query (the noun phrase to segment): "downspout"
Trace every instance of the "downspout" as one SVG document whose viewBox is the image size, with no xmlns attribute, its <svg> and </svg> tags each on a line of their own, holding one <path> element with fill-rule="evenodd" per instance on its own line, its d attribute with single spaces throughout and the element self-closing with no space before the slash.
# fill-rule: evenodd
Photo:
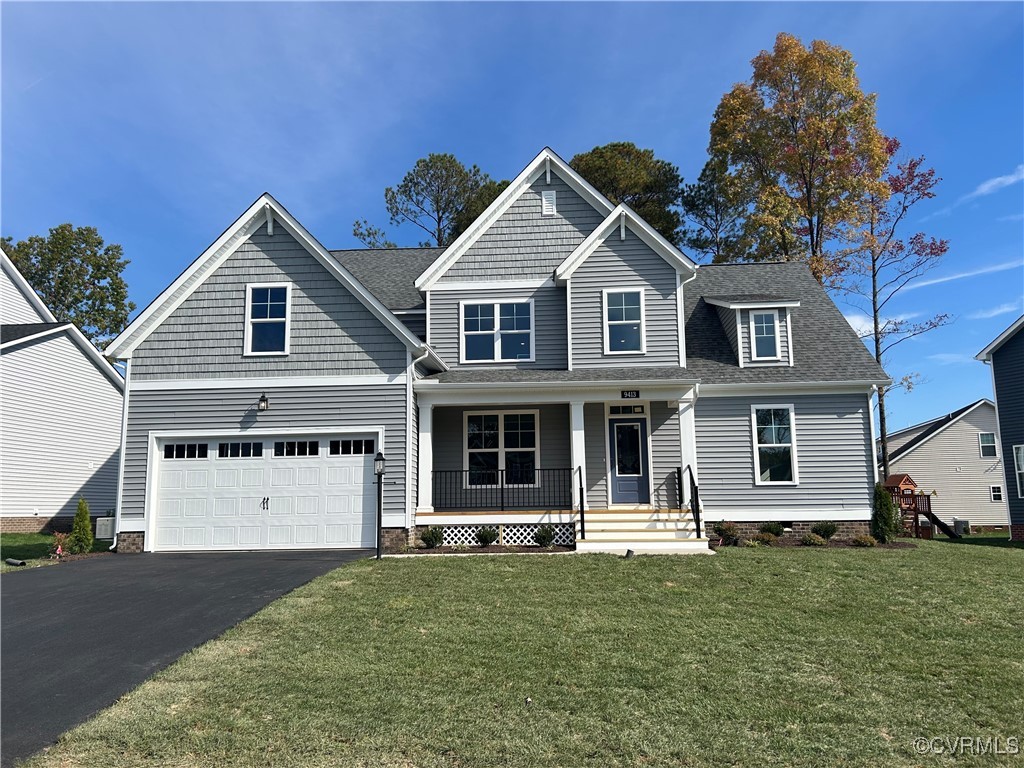
<svg viewBox="0 0 1024 768">
<path fill-rule="evenodd" d="M 694 269 L 693 274 L 690 278 L 681 281 L 679 295 L 677 303 L 678 311 L 680 313 L 679 324 L 681 335 L 680 341 L 682 348 L 683 368 L 687 367 L 688 360 L 686 338 L 686 330 L 685 325 L 686 319 L 684 315 L 685 307 L 685 286 L 697 278 L 697 269 Z"/>
<path fill-rule="evenodd" d="M 121 432 L 119 455 L 118 484 L 116 495 L 115 516 L 115 530 L 112 544 L 108 551 L 116 551 L 121 518 L 125 460 L 126 460 L 126 441 L 129 401 L 131 357 L 124 360 L 125 367 Z"/>
<path fill-rule="evenodd" d="M 407 454 L 406 501 L 408 509 L 407 520 L 411 528 L 415 531 L 415 506 L 412 502 L 414 491 L 413 482 L 418 483 L 418 466 L 411 467 L 412 427 L 412 411 L 415 407 L 414 400 L 413 384 L 416 374 L 416 365 L 428 357 L 431 351 L 429 346 L 424 345 L 421 356 L 414 358 L 407 358 L 410 360 L 406 378 L 407 410 L 406 452 Z M 418 462 L 419 440 L 417 434 L 417 464 Z"/>
</svg>

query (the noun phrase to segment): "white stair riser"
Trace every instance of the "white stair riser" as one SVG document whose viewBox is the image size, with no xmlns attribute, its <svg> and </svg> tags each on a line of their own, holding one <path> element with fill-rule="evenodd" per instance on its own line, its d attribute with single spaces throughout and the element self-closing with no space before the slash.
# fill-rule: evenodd
<svg viewBox="0 0 1024 768">
<path fill-rule="evenodd" d="M 668 542 L 680 540 L 696 539 L 696 531 L 654 531 L 639 529 L 596 530 L 586 527 L 586 541 L 595 540 L 618 540 L 623 539 L 653 541 L 664 541 Z"/>
<path fill-rule="evenodd" d="M 587 532 L 601 530 L 635 530 L 658 531 L 696 531 L 696 524 L 690 521 L 626 521 L 622 520 L 614 521 L 589 521 L 585 522 Z"/>
<path fill-rule="evenodd" d="M 630 549 L 636 554 L 713 554 L 706 539 L 695 539 L 688 541 L 664 542 L 655 542 L 638 540 L 620 541 L 593 541 L 577 542 L 576 549 L 577 553 L 605 553 L 623 555 Z"/>
</svg>

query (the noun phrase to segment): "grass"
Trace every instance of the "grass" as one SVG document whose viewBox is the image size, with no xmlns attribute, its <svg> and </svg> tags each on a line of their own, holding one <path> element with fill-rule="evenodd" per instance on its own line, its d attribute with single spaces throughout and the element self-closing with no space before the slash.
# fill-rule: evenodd
<svg viewBox="0 0 1024 768">
<path fill-rule="evenodd" d="M 0 573 L 23 570 L 26 568 L 57 564 L 56 560 L 50 559 L 49 551 L 52 540 L 51 534 L 37 533 L 1 533 L 0 538 Z M 107 550 L 112 542 L 108 540 L 95 540 L 91 552 L 102 552 Z M 4 561 L 8 558 L 12 558 L 25 561 L 27 566 L 9 566 Z"/>
<path fill-rule="evenodd" d="M 907 766 L 955 764 L 951 756 L 919 756 L 912 747 L 915 737 L 1023 737 L 1024 683 L 1021 574 L 1024 554 L 1014 549 L 934 541 L 911 550 L 729 549 L 713 557 L 638 557 L 586 556 L 389 559 L 345 566 L 289 594 L 231 631 L 189 654 L 30 762 L 31 766 L 447 766 Z M 956 756 L 955 765 L 999 765 L 1013 758 Z"/>
</svg>

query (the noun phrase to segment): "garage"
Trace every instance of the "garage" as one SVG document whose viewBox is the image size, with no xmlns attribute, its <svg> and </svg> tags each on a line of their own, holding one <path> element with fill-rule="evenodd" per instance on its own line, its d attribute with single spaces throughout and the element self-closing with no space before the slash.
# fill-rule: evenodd
<svg viewBox="0 0 1024 768">
<path fill-rule="evenodd" d="M 376 497 L 374 491 L 373 460 L 379 440 L 379 433 L 351 434 L 283 435 L 167 438 L 156 441 L 157 495 L 150 539 L 156 551 L 355 548 L 376 546 Z"/>
</svg>

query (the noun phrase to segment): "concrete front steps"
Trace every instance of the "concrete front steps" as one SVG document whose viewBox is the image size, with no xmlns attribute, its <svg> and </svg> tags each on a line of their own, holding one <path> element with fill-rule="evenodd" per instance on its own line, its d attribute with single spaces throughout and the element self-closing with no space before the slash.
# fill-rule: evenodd
<svg viewBox="0 0 1024 768">
<path fill-rule="evenodd" d="M 707 538 L 697 538 L 696 525 L 690 510 L 627 509 L 623 510 L 592 510 L 585 513 L 585 539 L 576 541 L 576 552 L 596 552 L 622 555 L 631 550 L 637 554 L 688 554 L 695 553 L 714 554 L 709 547 Z"/>
</svg>

